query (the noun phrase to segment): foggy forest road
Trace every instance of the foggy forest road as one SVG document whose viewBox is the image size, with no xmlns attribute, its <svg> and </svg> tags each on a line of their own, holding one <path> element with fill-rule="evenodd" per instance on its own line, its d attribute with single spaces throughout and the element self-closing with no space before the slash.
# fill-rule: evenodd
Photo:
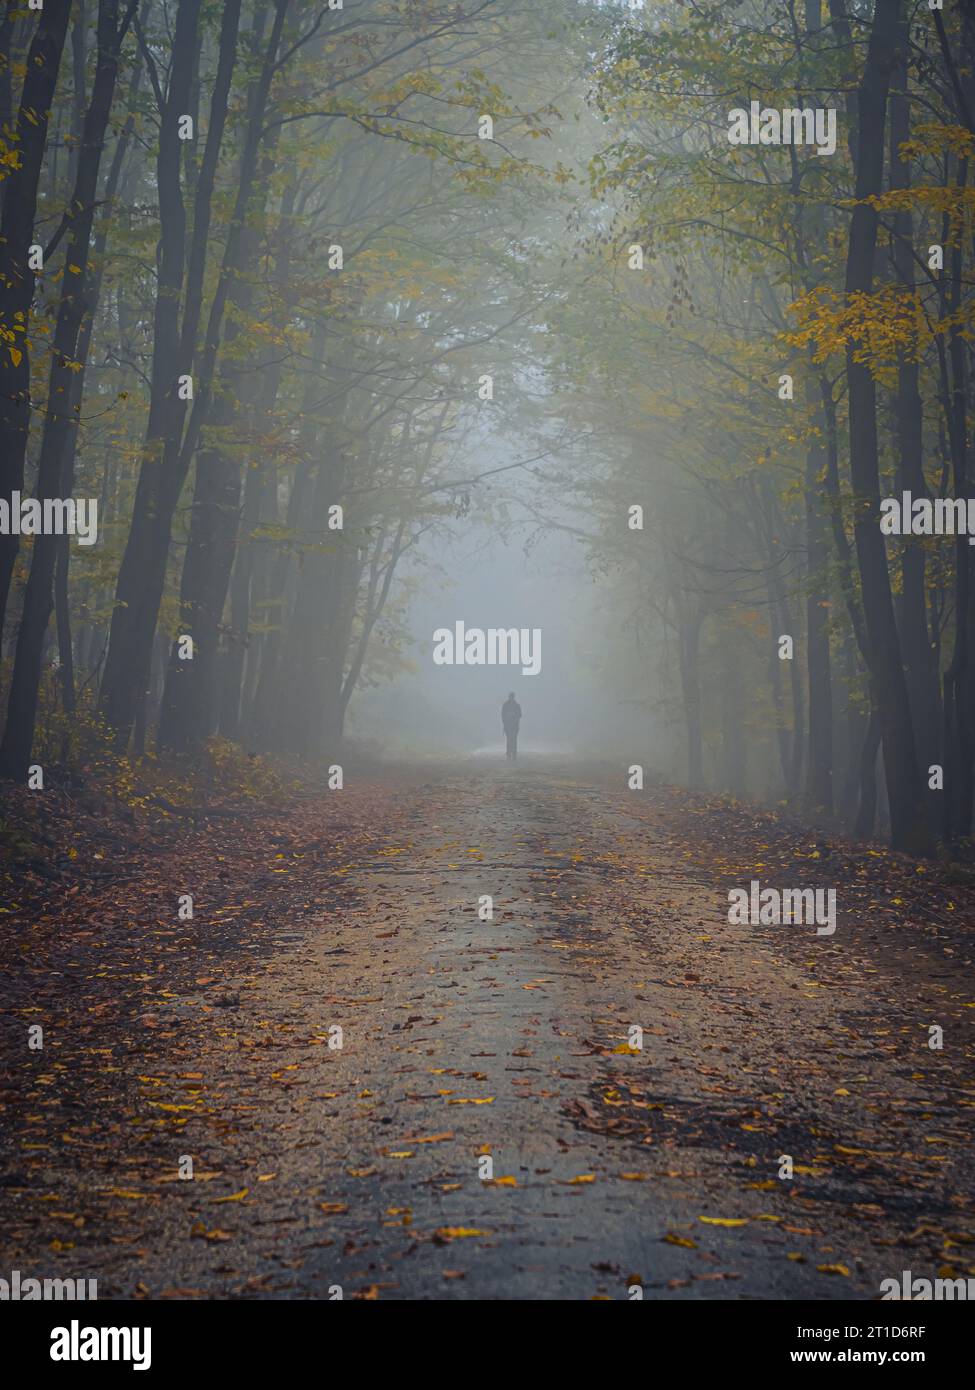
<svg viewBox="0 0 975 1390">
<path fill-rule="evenodd" d="M 75 909 L 96 940 L 58 943 L 55 927 L 39 926 L 32 950 L 68 982 L 94 947 L 90 978 L 53 996 L 33 992 L 30 959 L 0 973 L 10 1020 L 45 1025 L 44 1053 L 15 1052 L 5 1027 L 8 1120 L 0 1149 L 0 1238 L 5 1269 L 99 1278 L 99 1297 L 325 1297 L 336 1284 L 347 1298 L 623 1298 L 639 1282 L 648 1298 L 877 1297 L 882 1278 L 972 1271 L 970 939 L 843 913 L 834 937 L 817 937 L 814 927 L 729 925 L 726 914 L 730 863 L 718 817 L 669 789 L 626 792 L 607 773 L 528 759 L 512 768 L 493 760 L 391 771 L 386 780 L 309 800 L 271 821 L 258 855 L 231 829 L 200 833 L 198 851 L 223 866 L 200 894 L 196 920 L 172 928 L 172 896 L 186 887 L 167 850 L 144 868 L 117 919 L 98 909 L 96 888 Z M 307 846 L 331 819 L 360 829 L 327 862 Z M 152 968 L 132 940 L 135 919 L 172 953 Z M 797 882 L 824 883 L 823 863 L 815 858 Z M 945 1027 L 944 1050 L 928 1050 L 930 1024 Z M 643 1051 L 626 1051 L 630 1026 L 643 1028 Z M 194 1180 L 178 1179 L 180 1155 L 193 1156 Z M 478 1177 L 479 1157 L 493 1158 L 493 1184 Z M 493 920 L 479 920 L 480 897 L 493 897 Z M 795 1176 L 776 1176 L 787 1153 Z M 337 1024 L 343 1047 L 327 1045 Z"/>
</svg>

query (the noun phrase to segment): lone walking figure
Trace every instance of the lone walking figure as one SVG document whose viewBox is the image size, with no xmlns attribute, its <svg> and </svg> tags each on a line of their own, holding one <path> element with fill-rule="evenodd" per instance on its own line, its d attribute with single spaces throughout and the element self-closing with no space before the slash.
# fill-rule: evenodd
<svg viewBox="0 0 975 1390">
<path fill-rule="evenodd" d="M 506 756 L 508 760 L 515 760 L 517 755 L 517 740 L 522 710 L 516 700 L 514 692 L 511 692 L 502 707 L 501 713 L 503 730 L 506 738 Z"/>
</svg>

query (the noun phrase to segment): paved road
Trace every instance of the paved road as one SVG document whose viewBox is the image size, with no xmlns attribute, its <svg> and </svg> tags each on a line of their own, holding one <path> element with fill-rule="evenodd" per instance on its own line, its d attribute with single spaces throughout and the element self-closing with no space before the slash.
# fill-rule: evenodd
<svg viewBox="0 0 975 1390">
<path fill-rule="evenodd" d="M 834 937 L 818 937 L 813 928 L 729 925 L 726 893 L 710 874 L 706 817 L 695 840 L 669 815 L 667 797 L 613 790 L 603 777 L 530 759 L 512 768 L 488 761 L 393 776 L 388 823 L 308 889 L 227 887 L 245 906 L 254 890 L 275 896 L 274 925 L 222 958 L 220 977 L 159 992 L 144 1040 L 120 1069 L 118 1105 L 127 1120 L 110 1155 L 98 1148 L 97 1125 L 30 1167 L 30 1181 L 9 1178 L 7 1262 L 43 1273 L 60 1212 L 58 1271 L 98 1276 L 100 1296 L 251 1296 L 404 1298 L 627 1298 L 638 1284 L 648 1298 L 877 1297 L 881 1278 L 968 1270 L 971 1256 L 971 965 L 937 951 L 928 959 L 890 928 L 842 919 Z M 927 1048 L 930 1023 L 946 1027 L 945 1050 Z M 176 1176 L 182 1154 L 194 1157 L 193 1181 Z M 642 1050 L 627 1050 L 632 1024 L 643 1029 Z M 493 897 L 493 920 L 479 917 L 481 895 Z M 780 1155 L 792 1156 L 793 1178 L 779 1178 Z M 327 1042 L 334 1025 L 343 1029 L 340 1050 Z"/>
</svg>

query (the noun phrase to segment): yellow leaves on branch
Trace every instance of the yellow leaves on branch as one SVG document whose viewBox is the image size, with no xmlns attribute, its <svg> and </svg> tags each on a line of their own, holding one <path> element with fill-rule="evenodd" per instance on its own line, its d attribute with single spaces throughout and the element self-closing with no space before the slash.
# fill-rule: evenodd
<svg viewBox="0 0 975 1390">
<path fill-rule="evenodd" d="M 901 144 L 899 150 L 901 157 L 915 159 L 927 154 L 936 156 L 948 151 L 960 158 L 972 155 L 975 151 L 975 137 L 963 126 L 943 124 L 937 121 L 915 125 L 911 139 Z"/>
<path fill-rule="evenodd" d="M 948 217 L 951 229 L 946 244 L 951 244 L 957 239 L 960 229 L 969 223 L 975 210 L 975 189 L 951 184 L 926 185 L 921 184 L 902 189 L 892 189 L 878 195 L 872 195 L 862 201 L 881 213 L 902 211 L 923 212 L 934 218 Z M 855 207 L 858 200 L 851 199 L 842 201 L 842 206 Z"/>
<path fill-rule="evenodd" d="M 800 296 L 788 308 L 796 327 L 783 336 L 789 345 L 804 350 L 812 348 L 814 362 L 826 362 L 832 354 L 852 348 L 854 360 L 867 365 L 878 379 L 890 372 L 901 357 L 918 360 L 923 343 L 930 337 L 919 297 L 900 286 L 884 285 L 871 294 L 858 292 L 848 296 L 821 286 Z"/>
</svg>

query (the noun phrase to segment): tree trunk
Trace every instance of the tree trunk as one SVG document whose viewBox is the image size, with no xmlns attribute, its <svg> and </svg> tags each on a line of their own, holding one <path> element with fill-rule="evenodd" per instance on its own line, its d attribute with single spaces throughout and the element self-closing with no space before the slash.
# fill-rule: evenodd
<svg viewBox="0 0 975 1390">
<path fill-rule="evenodd" d="M 702 616 L 698 610 L 689 618 L 682 618 L 679 625 L 679 661 L 681 684 L 687 731 L 688 785 L 693 789 L 703 786 L 703 742 L 701 712 L 700 661 L 699 653 Z"/>
<path fill-rule="evenodd" d="M 857 361 L 853 344 L 847 346 L 847 367 L 851 477 L 855 499 L 854 537 L 860 572 L 868 658 L 877 705 L 891 813 L 891 839 L 894 848 L 915 853 L 927 852 L 930 845 L 919 778 L 912 720 L 889 579 L 884 540 L 879 528 L 879 472 L 875 382 L 867 363 Z M 877 0 L 864 72 L 858 95 L 856 203 L 851 218 L 846 275 L 846 296 L 872 294 L 878 219 L 876 208 L 867 200 L 882 193 L 886 107 L 890 75 L 896 61 L 900 0 Z"/>
<path fill-rule="evenodd" d="M 15 31 L 15 22 L 20 0 L 4 0 L 3 16 L 0 20 L 0 130 L 10 129 L 12 125 L 13 105 L 12 70 L 12 49 Z M 1 217 L 7 181 L 0 181 L 0 215 Z"/>
<path fill-rule="evenodd" d="M 280 717 L 283 694 L 282 669 L 283 657 L 290 644 L 291 613 L 289 596 L 296 554 L 302 554 L 296 536 L 313 509 L 318 471 L 327 466 L 327 445 L 323 438 L 325 432 L 313 409 L 321 386 L 313 375 L 308 378 L 302 397 L 298 447 L 299 459 L 292 480 L 285 521 L 288 539 L 278 550 L 269 584 L 266 619 L 268 630 L 261 644 L 260 663 L 253 703 L 246 722 L 247 734 L 261 748 L 277 746 L 276 724 Z M 313 361 L 323 361 L 326 338 L 325 327 L 320 323 L 316 328 L 308 351 Z M 344 397 L 327 426 L 331 432 L 340 422 L 346 402 Z M 313 564 L 313 555 L 301 558 Z M 313 467 L 313 458 L 317 464 L 317 472 Z"/>
<path fill-rule="evenodd" d="M 806 803 L 811 814 L 831 814 L 833 806 L 833 733 L 832 686 L 830 653 L 829 580 L 827 529 L 821 498 L 827 462 L 824 440 L 825 424 L 813 381 L 807 379 L 807 402 L 812 408 L 812 419 L 817 432 L 807 445 L 805 488 L 807 583 L 806 612 L 809 719 Z"/>
<path fill-rule="evenodd" d="M 944 827 L 947 840 L 967 836 L 971 830 L 973 795 L 973 746 L 971 700 L 971 551 L 966 534 L 957 533 L 954 544 L 955 577 L 953 649 L 951 659 L 944 678 L 945 696 L 944 725 Z M 952 465 L 952 492 L 957 499 L 968 496 L 967 387 L 968 375 L 968 346 L 958 319 L 962 296 L 963 240 L 960 228 L 954 230 L 950 264 L 948 311 L 952 321 L 948 343 L 950 385 L 947 418 Z M 956 181 L 960 190 L 967 188 L 968 157 L 959 160 Z"/>
<path fill-rule="evenodd" d="M 70 206 L 71 230 L 66 256 L 71 272 L 64 274 L 51 358 L 47 403 L 35 494 L 41 502 L 62 497 L 68 438 L 77 430 L 80 393 L 75 389 L 74 378 L 83 376 L 84 364 L 75 358 L 85 314 L 90 246 L 100 166 L 116 85 L 120 47 L 134 6 L 120 27 L 118 20 L 119 0 L 99 0 L 97 31 L 97 62 L 91 102 L 85 117 L 77 165 L 77 179 Z M 0 775 L 22 781 L 31 759 L 44 642 L 53 604 L 53 583 L 58 547 L 68 537 L 42 533 L 34 538 L 8 703 L 7 721 L 0 750 Z"/>
<path fill-rule="evenodd" d="M 725 679 L 721 697 L 722 755 L 725 790 L 736 798 L 743 798 L 746 790 L 746 745 L 744 729 L 742 681 L 736 637 L 733 631 L 726 635 L 723 642 Z"/>
<path fill-rule="evenodd" d="M 346 469 L 345 457 L 333 446 L 324 452 L 317 474 L 311 513 L 312 547 L 305 551 L 298 576 L 295 601 L 282 652 L 282 670 L 287 672 L 287 680 L 281 680 L 279 714 L 281 725 L 277 744 L 296 754 L 318 749 L 322 725 L 329 708 L 334 709 L 341 690 L 344 649 L 335 639 L 340 624 L 347 565 L 357 546 L 346 533 L 328 531 L 329 507 L 339 499 Z"/>
<path fill-rule="evenodd" d="M 938 688 L 938 670 L 935 664 L 926 613 L 925 552 L 922 539 L 908 535 L 902 538 L 900 595 L 897 612 L 909 697 L 917 743 L 922 783 L 926 787 L 926 769 L 941 760 L 939 751 L 941 715 Z M 910 491 L 915 498 L 928 496 L 923 464 L 923 412 L 919 384 L 919 364 L 910 349 L 899 356 L 895 403 L 897 465 L 896 484 L 897 492 Z M 906 21 L 902 20 L 899 36 L 899 61 L 892 76 L 890 107 L 890 189 L 909 189 L 911 182 L 911 162 L 901 156 L 901 147 L 910 139 L 910 109 L 907 97 Z M 892 254 L 898 282 L 912 301 L 916 293 L 912 213 L 902 208 L 894 213 Z M 929 827 L 934 829 L 939 823 L 937 798 L 944 793 L 925 793 Z"/>
<path fill-rule="evenodd" d="M 280 710 L 281 680 L 281 662 L 289 626 L 289 584 L 294 566 L 293 555 L 295 544 L 290 540 L 281 547 L 276 558 L 270 582 L 266 609 L 268 630 L 261 643 L 259 668 L 253 702 L 245 723 L 248 736 L 261 748 L 273 747 L 276 741 L 275 724 Z M 287 508 L 286 527 L 290 537 L 295 535 L 312 502 L 312 466 L 304 455 L 314 443 L 314 423 L 309 412 L 310 400 L 315 388 L 309 383 L 299 445 L 303 454 L 293 477 Z"/>
<path fill-rule="evenodd" d="M 881 722 L 877 708 L 873 706 L 867 723 L 860 755 L 859 770 L 859 800 L 854 832 L 856 838 L 868 839 L 873 836 L 876 822 L 877 800 L 877 756 L 881 739 Z"/>
<path fill-rule="evenodd" d="M 244 493 L 240 535 L 235 557 L 230 590 L 230 630 L 225 641 L 221 666 L 219 731 L 231 740 L 239 737 L 244 696 L 244 676 L 250 650 L 250 630 L 252 599 L 259 549 L 253 539 L 253 532 L 261 523 L 269 507 L 272 513 L 268 520 L 276 520 L 276 506 L 273 498 L 274 470 L 264 458 L 254 460 L 245 471 Z M 290 276 L 292 240 L 294 235 L 293 213 L 298 185 L 298 178 L 291 178 L 282 197 L 280 221 L 275 238 L 277 244 L 274 277 L 282 292 L 286 292 Z M 282 377 L 282 360 L 279 354 L 262 368 L 259 396 L 253 416 L 253 428 L 257 435 L 273 415 Z M 266 562 L 260 569 L 267 575 Z"/>
<path fill-rule="evenodd" d="M 6 180 L 0 235 L 0 326 L 5 340 L 0 348 L 0 497 L 13 505 L 13 493 L 23 490 L 25 457 L 30 423 L 30 318 L 36 275 L 29 265 L 29 249 L 32 243 L 39 181 L 47 139 L 48 126 L 69 19 L 70 0 L 47 0 L 39 15 L 37 28 L 29 51 L 16 128 L 18 163 Z M 0 536 L 0 640 L 20 538 L 11 532 Z"/>
<path fill-rule="evenodd" d="M 177 391 L 179 375 L 189 374 L 195 358 L 202 303 L 202 283 L 215 173 L 226 121 L 229 90 L 235 63 L 239 4 L 233 0 L 223 10 L 217 73 L 211 100 L 206 146 L 197 182 L 182 332 L 179 321 L 186 267 L 186 219 L 181 182 L 179 119 L 189 108 L 198 57 L 198 35 L 201 0 L 180 0 L 173 43 L 173 60 L 161 124 L 157 165 L 161 228 L 154 326 L 150 410 L 130 529 L 119 573 L 108 650 L 99 701 L 100 713 L 115 732 L 116 745 L 124 748 L 131 732 L 136 706 L 149 680 L 153 643 L 165 581 L 173 518 L 192 455 L 192 441 L 183 439 L 187 405 Z M 212 304 L 207 336 L 209 360 L 214 354 L 226 297 L 226 283 L 222 277 Z M 208 404 L 204 381 L 196 385 L 191 435 L 198 438 L 200 422 L 199 406 Z"/>
<path fill-rule="evenodd" d="M 261 178 L 257 178 L 259 150 L 284 19 L 290 0 L 276 0 L 275 14 L 260 73 L 251 90 L 239 185 L 217 294 L 222 310 L 230 308 L 223 344 L 223 361 L 215 403 L 206 411 L 214 442 L 198 452 L 190 529 L 181 581 L 181 633 L 193 636 L 193 660 L 180 660 L 178 643 L 173 643 L 163 698 L 158 739 L 159 747 L 185 752 L 200 745 L 216 728 L 218 654 L 221 625 L 237 541 L 241 490 L 240 441 L 232 438 L 239 423 L 243 374 L 232 347 L 241 332 L 241 319 L 253 303 L 253 276 L 260 250 L 260 232 L 252 223 L 255 190 L 264 201 L 272 166 L 269 154 L 260 163 Z M 203 394 L 194 407 L 194 418 L 207 407 L 210 390 L 209 372 L 204 364 Z M 208 350 L 215 357 L 216 345 L 212 322 L 208 329 Z M 229 448 L 220 438 L 230 433 Z"/>
</svg>

